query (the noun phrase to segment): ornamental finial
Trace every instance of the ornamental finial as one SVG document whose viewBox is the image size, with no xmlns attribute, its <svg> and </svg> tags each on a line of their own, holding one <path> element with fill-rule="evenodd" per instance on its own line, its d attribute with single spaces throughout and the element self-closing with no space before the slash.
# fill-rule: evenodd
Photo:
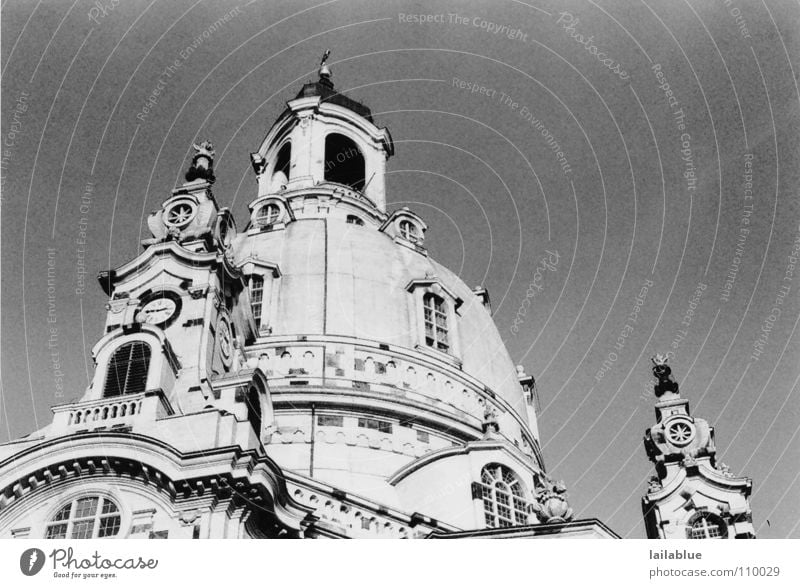
<svg viewBox="0 0 800 588">
<path fill-rule="evenodd" d="M 194 153 L 191 165 L 185 176 L 187 181 L 192 181 L 198 179 L 206 180 L 211 183 L 214 183 L 213 162 L 215 154 L 212 143 L 207 140 L 203 140 L 199 145 L 193 144 Z"/>
<path fill-rule="evenodd" d="M 651 360 L 653 364 L 652 373 L 658 380 L 654 385 L 654 390 L 657 397 L 660 397 L 668 392 L 678 394 L 679 392 L 679 387 L 677 382 L 671 374 L 671 369 L 667 363 L 669 359 L 669 354 L 666 355 L 656 354 Z"/>
<path fill-rule="evenodd" d="M 662 365 L 666 365 L 668 361 L 668 355 L 657 354 L 651 358 L 652 363 L 657 366 Z"/>
<path fill-rule="evenodd" d="M 324 53 L 322 57 L 320 62 L 320 66 L 326 65 L 325 64 L 329 57 L 331 52 L 328 48 Z"/>
<path fill-rule="evenodd" d="M 333 86 L 331 79 L 332 75 L 330 68 L 326 64 L 332 50 L 327 49 L 324 53 L 320 61 L 320 67 L 318 71 L 318 74 L 321 82 L 327 85 Z"/>
</svg>

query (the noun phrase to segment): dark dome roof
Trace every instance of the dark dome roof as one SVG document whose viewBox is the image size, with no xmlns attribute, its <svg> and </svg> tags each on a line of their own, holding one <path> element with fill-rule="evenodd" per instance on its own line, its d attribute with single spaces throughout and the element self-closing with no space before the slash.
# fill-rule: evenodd
<svg viewBox="0 0 800 588">
<path fill-rule="evenodd" d="M 323 78 L 315 82 L 305 84 L 295 98 L 320 96 L 323 101 L 338 105 L 351 110 L 357 114 L 365 118 L 374 124 L 371 111 L 367 106 L 350 98 L 345 95 L 338 92 L 334 89 L 333 83 L 328 80 Z"/>
</svg>

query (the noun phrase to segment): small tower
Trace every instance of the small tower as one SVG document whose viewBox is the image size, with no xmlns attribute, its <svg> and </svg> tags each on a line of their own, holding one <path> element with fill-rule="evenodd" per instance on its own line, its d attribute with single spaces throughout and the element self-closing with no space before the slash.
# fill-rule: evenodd
<svg viewBox="0 0 800 588">
<path fill-rule="evenodd" d="M 734 476 L 724 464 L 717 462 L 713 428 L 704 419 L 690 417 L 688 400 L 680 398 L 678 383 L 672 375 L 666 357 L 658 355 L 653 358 L 653 373 L 657 380 L 653 389 L 658 400 L 655 406 L 657 424 L 646 431 L 644 441 L 647 456 L 656 466 L 656 475 L 652 476 L 642 506 L 648 538 L 657 539 L 755 538 L 749 499 L 752 489 L 752 479 Z"/>
<path fill-rule="evenodd" d="M 322 187 L 335 187 L 344 195 L 360 201 L 382 212 L 386 211 L 385 178 L 386 161 L 394 154 L 394 145 L 388 129 L 375 126 L 370 108 L 335 90 L 331 71 L 326 62 L 331 52 L 327 51 L 321 60 L 317 81 L 305 84 L 270 130 L 257 151 L 251 154 L 251 162 L 258 181 L 258 204 L 262 204 L 289 191 Z"/>
</svg>

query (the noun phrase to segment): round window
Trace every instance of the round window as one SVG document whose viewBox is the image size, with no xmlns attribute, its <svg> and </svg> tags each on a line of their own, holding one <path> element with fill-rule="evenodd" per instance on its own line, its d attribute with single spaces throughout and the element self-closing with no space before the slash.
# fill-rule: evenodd
<svg viewBox="0 0 800 588">
<path fill-rule="evenodd" d="M 180 200 L 170 205 L 165 211 L 164 216 L 164 221 L 169 227 L 182 228 L 189 224 L 195 217 L 197 210 L 197 206 L 192 200 Z"/>
<path fill-rule="evenodd" d="M 692 442 L 695 436 L 695 428 L 692 422 L 686 419 L 676 419 L 666 425 L 666 437 L 669 442 L 676 446 L 681 447 L 685 446 Z"/>
</svg>

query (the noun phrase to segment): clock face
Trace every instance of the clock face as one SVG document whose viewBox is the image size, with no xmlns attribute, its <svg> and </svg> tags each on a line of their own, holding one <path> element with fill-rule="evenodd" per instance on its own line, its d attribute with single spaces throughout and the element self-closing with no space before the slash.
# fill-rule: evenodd
<svg viewBox="0 0 800 588">
<path fill-rule="evenodd" d="M 142 305 L 140 313 L 142 322 L 156 326 L 164 326 L 170 321 L 178 315 L 179 311 L 180 298 L 172 293 L 161 293 L 153 296 Z"/>
</svg>

